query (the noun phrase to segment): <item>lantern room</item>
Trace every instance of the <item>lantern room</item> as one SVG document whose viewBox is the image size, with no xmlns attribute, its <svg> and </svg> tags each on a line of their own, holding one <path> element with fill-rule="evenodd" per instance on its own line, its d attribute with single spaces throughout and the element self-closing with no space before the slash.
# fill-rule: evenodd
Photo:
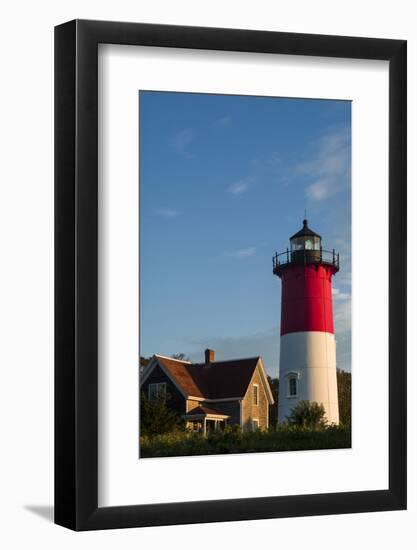
<svg viewBox="0 0 417 550">
<path fill-rule="evenodd" d="M 302 229 L 293 235 L 290 239 L 291 253 L 296 252 L 300 250 L 316 250 L 320 251 L 321 247 L 321 236 L 313 231 L 308 226 L 308 220 L 304 218 Z"/>
<path fill-rule="evenodd" d="M 302 229 L 290 237 L 290 245 L 291 261 L 295 263 L 309 263 L 317 261 L 320 261 L 321 255 L 321 236 L 308 227 L 308 220 L 304 218 Z"/>
<path fill-rule="evenodd" d="M 304 218 L 302 228 L 289 239 L 290 243 L 290 248 L 280 254 L 276 253 L 273 258 L 273 271 L 276 275 L 281 276 L 282 271 L 293 265 L 306 265 L 313 264 L 317 266 L 319 264 L 332 266 L 335 274 L 339 269 L 339 254 L 334 251 L 336 250 L 328 251 L 322 249 L 322 237 L 308 226 L 308 220 Z"/>
</svg>

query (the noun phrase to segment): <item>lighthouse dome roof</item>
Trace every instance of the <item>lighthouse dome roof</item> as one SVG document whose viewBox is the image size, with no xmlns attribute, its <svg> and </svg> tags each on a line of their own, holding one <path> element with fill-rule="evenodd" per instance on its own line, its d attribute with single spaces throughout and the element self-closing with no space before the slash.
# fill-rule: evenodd
<svg viewBox="0 0 417 550">
<path fill-rule="evenodd" d="M 308 227 L 308 220 L 304 218 L 303 223 L 303 228 L 289 238 L 291 240 L 295 238 L 307 236 L 312 236 L 317 237 L 321 239 L 321 236 Z"/>
</svg>

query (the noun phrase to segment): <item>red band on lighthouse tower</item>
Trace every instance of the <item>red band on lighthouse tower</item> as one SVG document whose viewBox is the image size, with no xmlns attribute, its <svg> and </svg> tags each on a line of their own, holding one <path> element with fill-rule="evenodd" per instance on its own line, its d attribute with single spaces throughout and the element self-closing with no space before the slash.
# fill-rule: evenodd
<svg viewBox="0 0 417 550">
<path fill-rule="evenodd" d="M 296 332 L 314 331 L 334 333 L 331 278 L 336 271 L 333 266 L 325 265 L 293 265 L 286 268 L 282 273 L 281 335 Z"/>
</svg>

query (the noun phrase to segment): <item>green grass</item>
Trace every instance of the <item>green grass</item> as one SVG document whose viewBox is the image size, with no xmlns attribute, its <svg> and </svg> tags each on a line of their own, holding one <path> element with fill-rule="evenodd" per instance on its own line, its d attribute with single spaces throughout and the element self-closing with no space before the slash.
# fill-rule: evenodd
<svg viewBox="0 0 417 550">
<path fill-rule="evenodd" d="M 232 431 L 215 433 L 205 437 L 201 434 L 181 433 L 170 433 L 151 437 L 142 437 L 140 441 L 140 458 L 202 455 L 259 452 L 269 452 L 347 448 L 351 448 L 351 433 L 349 428 L 338 426 L 332 426 L 318 430 L 288 426 L 280 427 L 275 431 L 264 431 L 246 432 Z"/>
</svg>

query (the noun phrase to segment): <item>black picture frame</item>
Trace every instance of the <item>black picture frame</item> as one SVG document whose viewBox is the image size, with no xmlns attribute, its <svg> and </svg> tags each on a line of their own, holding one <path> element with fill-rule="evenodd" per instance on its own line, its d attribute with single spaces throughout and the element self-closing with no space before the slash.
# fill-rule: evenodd
<svg viewBox="0 0 417 550">
<path fill-rule="evenodd" d="M 76 530 L 86 530 L 317 515 L 406 509 L 406 40 L 396 40 L 226 29 L 78 20 L 55 27 L 55 523 Z M 103 43 L 345 58 L 389 60 L 389 403 L 389 488 L 385 490 L 236 499 L 110 507 L 98 507 L 98 352 L 97 347 L 98 323 L 98 45 Z"/>
</svg>

